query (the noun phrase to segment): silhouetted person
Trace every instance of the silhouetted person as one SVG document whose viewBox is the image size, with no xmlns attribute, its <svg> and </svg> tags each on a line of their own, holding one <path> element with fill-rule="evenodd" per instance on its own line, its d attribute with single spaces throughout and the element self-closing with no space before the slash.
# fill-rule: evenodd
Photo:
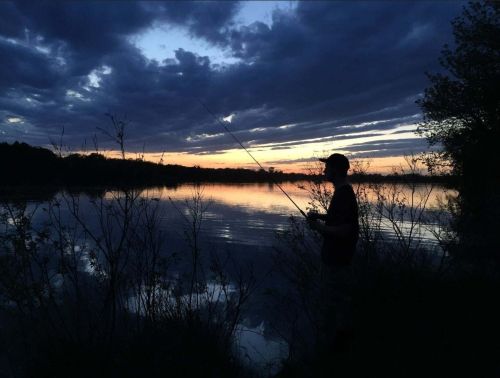
<svg viewBox="0 0 500 378">
<path fill-rule="evenodd" d="M 324 323 L 322 328 L 327 348 L 336 352 L 342 352 L 347 350 L 350 336 L 352 332 L 350 322 L 351 303 L 350 286 L 352 278 L 352 274 L 350 266 L 355 250 L 359 232 L 358 211 L 356 196 L 352 188 L 346 180 L 348 170 L 350 166 L 348 159 L 343 155 L 337 153 L 319 161 L 326 163 L 325 172 L 326 180 L 334 185 L 335 189 L 327 214 L 309 213 L 308 223 L 311 229 L 316 230 L 321 233 L 324 239 L 321 251 L 321 293 L 324 306 Z M 320 219 L 326 222 L 324 224 L 316 221 Z"/>
</svg>

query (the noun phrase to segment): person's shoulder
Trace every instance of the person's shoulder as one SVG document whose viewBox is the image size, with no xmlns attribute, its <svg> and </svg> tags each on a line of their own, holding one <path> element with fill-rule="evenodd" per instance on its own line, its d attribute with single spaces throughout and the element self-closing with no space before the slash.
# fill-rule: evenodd
<svg viewBox="0 0 500 378">
<path fill-rule="evenodd" d="M 354 197 L 355 199 L 355 194 L 354 190 L 350 184 L 349 183 L 347 184 L 342 186 L 338 188 L 338 195 L 344 198 L 349 197 L 349 198 Z"/>
</svg>

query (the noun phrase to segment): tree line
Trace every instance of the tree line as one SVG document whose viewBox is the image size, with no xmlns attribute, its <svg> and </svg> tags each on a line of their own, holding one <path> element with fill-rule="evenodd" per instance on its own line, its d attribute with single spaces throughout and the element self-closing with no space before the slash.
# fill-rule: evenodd
<svg viewBox="0 0 500 378">
<path fill-rule="evenodd" d="M 134 184 L 139 185 L 173 185 L 184 182 L 266 182 L 270 179 L 265 172 L 251 169 L 216 168 L 203 168 L 199 166 L 189 167 L 172 164 L 162 164 L 146 161 L 142 159 L 119 159 L 109 158 L 98 152 L 87 154 L 72 153 L 66 156 L 59 156 L 46 148 L 31 146 L 25 143 L 16 142 L 12 144 L 6 142 L 0 143 L 0 169 L 3 185 L 38 184 L 104 185 Z M 285 173 L 278 171 L 274 171 L 273 176 L 276 180 L 283 181 L 301 180 L 306 178 L 305 174 Z"/>
<path fill-rule="evenodd" d="M 109 158 L 98 152 L 88 154 L 70 153 L 67 157 L 42 147 L 31 146 L 25 143 L 16 142 L 10 144 L 6 142 L 0 143 L 0 170 L 2 177 L 1 182 L 5 185 L 38 184 L 45 185 L 49 184 L 90 185 L 114 185 L 129 184 L 142 186 L 147 185 L 174 185 L 185 182 L 270 182 L 270 176 L 262 170 L 257 170 L 238 168 L 203 168 L 199 166 L 189 167 L 172 164 L 165 164 L 150 162 L 140 158 L 136 159 L 121 159 Z M 322 175 L 314 175 L 302 173 L 285 173 L 271 166 L 268 171 L 276 181 L 281 182 L 285 181 L 322 180 Z M 385 175 L 377 174 L 357 173 L 350 176 L 352 182 L 364 181 L 369 182 L 396 182 L 406 179 L 400 175 L 394 174 Z M 449 176 L 430 176 L 420 175 L 416 179 L 421 182 L 444 182 L 449 181 Z"/>
</svg>

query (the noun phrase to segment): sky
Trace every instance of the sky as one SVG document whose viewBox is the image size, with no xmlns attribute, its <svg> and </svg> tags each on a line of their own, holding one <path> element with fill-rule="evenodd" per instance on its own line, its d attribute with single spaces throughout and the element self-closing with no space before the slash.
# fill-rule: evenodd
<svg viewBox="0 0 500 378">
<path fill-rule="evenodd" d="M 221 2 L 2 2 L 0 6 L 0 142 L 23 142 L 50 148 L 50 139 L 59 141 L 64 128 L 64 144 L 74 152 L 94 150 L 93 136 L 97 138 L 99 151 L 107 150 L 107 156 L 116 156 L 118 146 L 98 129 L 114 128 L 105 112 L 130 120 L 125 129 L 125 145 L 129 158 L 144 154 L 146 159 L 173 164 L 189 166 L 257 168 L 249 156 L 195 98 L 199 98 L 233 133 L 263 166 L 298 173 L 313 159 L 336 152 L 357 158 L 372 158 L 371 171 L 385 173 L 406 154 L 426 151 L 428 142 L 414 133 L 422 117 L 416 101 L 430 84 L 424 72 L 442 72 L 438 59 L 444 44 L 454 45 L 450 21 L 461 14 L 464 2 L 370 2 L 279 2 L 273 1 Z"/>
</svg>

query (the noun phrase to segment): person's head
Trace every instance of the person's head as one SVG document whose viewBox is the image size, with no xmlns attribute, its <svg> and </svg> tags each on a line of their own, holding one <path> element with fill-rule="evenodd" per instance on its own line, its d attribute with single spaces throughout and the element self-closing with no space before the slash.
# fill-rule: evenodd
<svg viewBox="0 0 500 378">
<path fill-rule="evenodd" d="M 336 181 L 345 179 L 347 176 L 347 171 L 349 170 L 350 166 L 348 158 L 341 154 L 335 153 L 326 158 L 320 158 L 319 160 L 325 163 L 325 174 L 327 181 L 332 182 L 332 183 Z"/>
</svg>

